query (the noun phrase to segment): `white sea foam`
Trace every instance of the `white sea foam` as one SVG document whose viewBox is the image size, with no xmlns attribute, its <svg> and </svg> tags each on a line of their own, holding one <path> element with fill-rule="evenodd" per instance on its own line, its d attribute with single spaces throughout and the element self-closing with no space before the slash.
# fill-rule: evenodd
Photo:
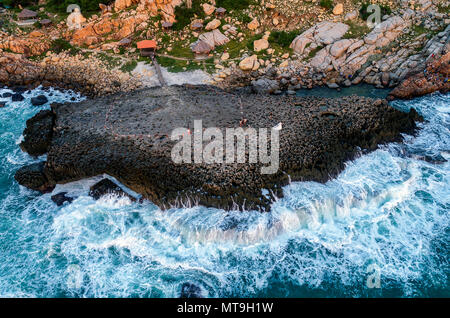
<svg viewBox="0 0 450 318">
<path fill-rule="evenodd" d="M 408 102 L 396 102 L 398 108 L 415 106 L 427 119 L 418 135 L 406 138 L 406 144 L 390 144 L 348 163 L 345 170 L 335 179 L 323 184 L 312 182 L 294 182 L 285 188 L 285 197 L 274 203 L 270 213 L 226 211 L 209 208 L 195 207 L 162 211 L 148 201 L 143 204 L 134 203 L 125 198 L 107 197 L 97 201 L 88 196 L 89 187 L 104 176 L 59 186 L 52 193 L 68 192 L 78 199 L 58 209 L 50 200 L 51 194 L 40 196 L 28 190 L 21 189 L 12 181 L 13 171 L 32 158 L 23 157 L 15 142 L 21 133 L 26 117 L 16 118 L 18 109 L 0 110 L 1 120 L 15 120 L 17 126 L 9 130 L 0 123 L 0 135 L 5 135 L 5 151 L 0 158 L 4 166 L 0 172 L 0 226 L 0 250 L 8 252 L 0 255 L 0 295 L 115 297 L 178 297 L 182 283 L 189 282 L 200 287 L 204 296 L 410 296 L 448 295 L 448 236 L 450 197 L 450 163 L 434 164 L 418 159 L 417 154 L 440 155 L 449 161 L 450 135 L 448 128 L 450 107 L 450 96 L 436 95 Z M 381 290 L 366 288 L 369 264 L 376 264 L 381 270 Z M 32 106 L 25 106 L 24 112 L 31 112 Z"/>
</svg>

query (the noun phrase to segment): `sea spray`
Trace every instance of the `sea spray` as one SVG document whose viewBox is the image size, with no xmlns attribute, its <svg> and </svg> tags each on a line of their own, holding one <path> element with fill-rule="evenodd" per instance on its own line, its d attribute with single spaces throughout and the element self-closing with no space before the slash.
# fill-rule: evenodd
<svg viewBox="0 0 450 318">
<path fill-rule="evenodd" d="M 21 152 L 17 144 L 27 120 L 42 108 L 31 106 L 28 98 L 46 91 L 36 90 L 20 103 L 8 103 L 0 112 L 0 297 L 178 297 L 183 283 L 196 284 L 206 297 L 257 296 L 283 297 L 338 296 L 356 297 L 377 296 L 449 296 L 448 236 L 450 200 L 449 149 L 450 95 L 435 95 L 416 100 L 395 102 L 394 106 L 405 110 L 413 106 L 426 118 L 417 136 L 406 136 L 405 144 L 393 143 L 347 163 L 346 168 L 337 178 L 324 184 L 312 182 L 295 182 L 285 187 L 285 197 L 274 203 L 270 213 L 226 211 L 211 208 L 195 207 L 162 211 L 150 202 L 133 203 L 125 199 L 106 197 L 96 201 L 87 195 L 89 186 L 96 178 L 56 187 L 55 191 L 66 190 L 77 199 L 58 208 L 50 199 L 52 194 L 42 195 L 19 187 L 13 178 L 15 171 L 24 164 L 37 160 Z M 69 100 L 73 96 L 54 91 L 49 101 Z M 429 158 L 440 158 L 439 163 L 422 160 L 426 154 Z M 378 273 L 381 288 L 377 288 L 376 280 L 368 280 Z"/>
</svg>

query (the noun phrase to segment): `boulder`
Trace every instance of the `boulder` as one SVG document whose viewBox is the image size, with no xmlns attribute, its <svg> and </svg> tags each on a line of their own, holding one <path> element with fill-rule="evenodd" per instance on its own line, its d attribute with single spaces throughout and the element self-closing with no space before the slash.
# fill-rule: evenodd
<svg viewBox="0 0 450 318">
<path fill-rule="evenodd" d="M 18 93 L 15 93 L 11 95 L 11 98 L 12 102 L 19 102 L 24 100 L 25 99 L 22 94 Z"/>
<path fill-rule="evenodd" d="M 214 48 L 217 46 L 223 45 L 229 42 L 229 38 L 224 35 L 218 29 L 212 30 L 214 31 L 204 33 L 199 36 L 199 41 L 202 41 L 209 45 L 210 47 Z"/>
<path fill-rule="evenodd" d="M 256 30 L 260 25 L 260 24 L 257 18 L 255 18 L 249 23 L 248 23 L 247 27 L 251 30 Z"/>
<path fill-rule="evenodd" d="M 346 14 L 344 18 L 345 21 L 354 20 L 359 17 L 359 12 L 357 10 L 353 10 L 355 11 L 352 11 Z"/>
<path fill-rule="evenodd" d="M 46 104 L 48 101 L 47 97 L 44 95 L 38 95 L 38 96 L 31 98 L 31 104 L 34 106 L 40 106 Z"/>
<path fill-rule="evenodd" d="M 280 89 L 278 81 L 269 79 L 267 78 L 262 78 L 258 79 L 251 82 L 252 86 L 252 90 L 256 93 L 272 93 L 275 91 Z"/>
<path fill-rule="evenodd" d="M 6 103 L 5 101 L 0 101 L 0 108 L 1 108 L 5 107 Z"/>
<path fill-rule="evenodd" d="M 42 192 L 43 193 L 47 193 L 52 191 L 54 187 L 49 181 L 46 175 L 45 170 L 45 162 L 41 162 L 35 163 L 21 168 L 16 172 L 15 176 L 15 180 L 21 185 L 33 190 Z"/>
<path fill-rule="evenodd" d="M 54 116 L 51 110 L 41 110 L 38 114 L 27 120 L 25 129 L 23 133 L 24 140 L 20 144 L 21 149 L 26 152 L 32 156 L 38 156 L 42 155 L 46 153 L 50 144 L 53 130 L 53 126 Z"/>
<path fill-rule="evenodd" d="M 95 184 L 90 188 L 89 195 L 92 197 L 96 200 L 100 199 L 103 196 L 108 195 L 112 195 L 122 197 L 127 197 L 132 201 L 136 201 L 136 199 L 131 196 L 127 193 L 120 187 L 110 180 L 106 178 Z"/>
<path fill-rule="evenodd" d="M 338 3 L 333 9 L 332 11 L 334 15 L 341 15 L 344 11 L 344 7 L 342 3 Z"/>
<path fill-rule="evenodd" d="M 51 200 L 58 206 L 62 206 L 65 202 L 69 202 L 69 203 L 73 202 L 74 198 L 70 197 L 67 196 L 67 192 L 62 192 L 55 195 L 51 196 Z"/>
<path fill-rule="evenodd" d="M 207 30 L 208 31 L 217 29 L 221 24 L 221 21 L 217 19 L 215 19 L 211 21 L 206 25 L 205 30 Z"/>
<path fill-rule="evenodd" d="M 302 54 L 307 44 L 314 42 L 317 46 L 322 45 L 326 45 L 331 44 L 340 39 L 349 30 L 349 26 L 343 23 L 337 23 L 326 21 L 324 21 L 312 27 L 298 36 L 294 39 L 290 46 L 296 53 Z"/>
<path fill-rule="evenodd" d="M 259 68 L 260 64 L 258 61 L 258 59 L 257 55 L 252 55 L 252 56 L 244 58 L 239 64 L 240 69 L 244 71 L 247 71 L 256 70 Z"/>
<path fill-rule="evenodd" d="M 331 46 L 330 51 L 330 53 L 333 57 L 338 58 L 343 55 L 343 53 L 355 42 L 352 40 L 348 39 L 345 39 L 337 41 Z"/>
<path fill-rule="evenodd" d="M 216 9 L 215 6 L 214 6 L 210 4 L 205 3 L 203 4 L 202 5 L 204 13 L 208 16 L 214 13 L 215 9 Z"/>
<path fill-rule="evenodd" d="M 267 49 L 269 46 L 269 42 L 265 39 L 258 39 L 260 40 L 255 40 L 253 44 L 254 46 L 254 51 L 257 52 Z"/>
</svg>

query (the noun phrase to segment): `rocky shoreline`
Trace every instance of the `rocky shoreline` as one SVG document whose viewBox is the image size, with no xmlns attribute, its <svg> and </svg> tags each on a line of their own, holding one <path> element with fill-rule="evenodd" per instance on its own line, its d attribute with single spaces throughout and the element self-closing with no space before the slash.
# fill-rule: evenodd
<svg viewBox="0 0 450 318">
<path fill-rule="evenodd" d="M 209 86 L 186 86 L 145 89 L 112 95 L 77 103 L 53 104 L 50 111 L 43 111 L 28 121 L 21 148 L 31 154 L 37 155 L 47 151 L 47 162 L 21 168 L 16 175 L 16 179 L 20 184 L 42 192 L 50 191 L 56 184 L 65 183 L 106 173 L 114 177 L 129 188 L 163 208 L 185 204 L 197 204 L 225 209 L 258 210 L 269 210 L 272 202 L 283 195 L 282 187 L 292 181 L 305 181 L 310 180 L 324 182 L 337 175 L 344 167 L 344 162 L 355 157 L 359 151 L 372 151 L 381 143 L 401 140 L 401 133 L 413 133 L 416 127 L 415 121 L 422 119 L 413 109 L 407 114 L 394 109 L 388 105 L 386 101 L 354 96 L 335 99 L 308 97 L 260 95 L 251 93 L 249 89 L 233 90 L 222 90 Z M 280 133 L 280 168 L 277 173 L 263 176 L 260 172 L 261 164 L 175 164 L 170 157 L 175 142 L 170 140 L 171 130 L 180 127 L 192 128 L 194 119 L 203 119 L 203 127 L 218 127 L 222 130 L 242 125 L 242 111 L 247 120 L 246 127 L 269 128 L 281 123 L 283 127 Z"/>
</svg>

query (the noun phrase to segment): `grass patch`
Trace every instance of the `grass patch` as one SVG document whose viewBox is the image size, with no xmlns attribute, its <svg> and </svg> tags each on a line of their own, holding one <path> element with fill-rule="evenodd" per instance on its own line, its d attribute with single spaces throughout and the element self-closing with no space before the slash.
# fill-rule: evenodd
<svg viewBox="0 0 450 318">
<path fill-rule="evenodd" d="M 192 19 L 196 16 L 199 18 L 204 18 L 205 16 L 200 0 L 193 0 L 191 9 L 187 7 L 186 3 L 181 4 L 183 5 L 175 7 L 175 12 L 176 22 L 173 26 L 173 30 L 179 31 L 183 29 L 190 24 Z"/>
<path fill-rule="evenodd" d="M 276 44 L 284 48 L 285 48 L 289 47 L 292 42 L 295 38 L 297 36 L 300 34 L 300 30 L 289 31 L 291 32 L 281 31 L 272 31 L 269 37 L 269 43 L 274 44 Z"/>
<path fill-rule="evenodd" d="M 131 73 L 137 66 L 137 61 L 135 60 L 127 62 L 119 69 L 123 72 L 127 73 Z"/>
<path fill-rule="evenodd" d="M 321 0 L 319 4 L 320 4 L 321 7 L 326 9 L 329 10 L 333 8 L 333 1 L 331 0 Z"/>
<path fill-rule="evenodd" d="M 316 47 L 317 48 L 311 50 L 308 55 L 308 59 L 311 59 L 315 57 L 318 52 L 322 49 L 323 49 L 323 46 L 320 46 Z"/>
<path fill-rule="evenodd" d="M 367 2 L 363 3 L 359 11 L 361 19 L 365 21 L 368 19 L 371 14 L 373 14 L 373 11 L 368 12 L 367 10 L 368 8 L 371 4 L 370 2 Z M 392 11 L 389 6 L 378 4 L 378 5 L 380 8 L 381 17 L 383 17 L 385 15 L 389 15 L 393 12 Z"/>
<path fill-rule="evenodd" d="M 73 55 L 77 54 L 79 51 L 79 49 L 73 46 L 67 41 L 63 39 L 59 38 L 61 39 L 56 39 L 51 42 L 50 51 L 58 54 L 64 51 L 66 51 Z"/>
<path fill-rule="evenodd" d="M 447 3 L 447 5 L 441 4 L 437 4 L 438 11 L 439 13 L 450 14 L 450 4 Z"/>
<path fill-rule="evenodd" d="M 216 7 L 222 7 L 226 9 L 227 11 L 236 10 L 243 10 L 249 7 L 252 2 L 254 1 L 248 0 L 216 0 Z"/>
<path fill-rule="evenodd" d="M 343 37 L 343 39 L 362 38 L 372 30 L 364 23 L 362 24 L 358 24 L 357 22 L 350 21 L 347 21 L 346 24 L 350 27 L 346 34 Z"/>
</svg>

